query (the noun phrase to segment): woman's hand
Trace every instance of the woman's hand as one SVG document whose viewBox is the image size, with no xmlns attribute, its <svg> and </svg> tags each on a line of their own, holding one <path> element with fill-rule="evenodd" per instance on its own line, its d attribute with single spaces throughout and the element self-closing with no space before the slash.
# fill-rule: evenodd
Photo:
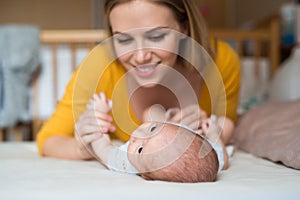
<svg viewBox="0 0 300 200">
<path fill-rule="evenodd" d="M 87 109 L 79 118 L 75 126 L 75 137 L 78 142 L 79 153 L 84 159 L 88 159 L 92 157 L 91 154 L 93 152 L 90 144 L 94 141 L 103 136 L 102 134 L 115 131 L 115 127 L 112 124 L 112 117 L 108 114 L 112 107 L 111 101 L 106 99 L 104 93 L 100 93 L 100 95 L 94 95 L 87 105 Z"/>
<path fill-rule="evenodd" d="M 228 162 L 229 157 L 227 152 L 225 144 L 222 138 L 222 135 L 224 132 L 221 125 L 223 123 L 224 117 L 222 117 L 218 119 L 217 120 L 215 116 L 212 117 L 207 119 L 202 122 L 201 125 L 200 129 L 197 132 L 200 134 L 204 135 L 213 143 L 218 143 L 221 145 L 223 153 L 224 159 L 224 164 L 222 168 L 223 170 L 228 168 L 229 166 L 229 160 Z M 226 133 L 226 128 L 225 131 Z"/>
<path fill-rule="evenodd" d="M 197 129 L 197 133 L 202 134 L 200 135 L 205 135 L 210 141 L 215 142 L 220 142 L 221 138 L 221 135 L 223 131 L 221 127 L 215 118 L 216 117 L 210 117 L 212 118 L 207 118 L 207 119 L 202 121 L 200 127 L 198 131 Z"/>
<path fill-rule="evenodd" d="M 169 120 L 174 122 L 183 124 L 194 130 L 198 130 L 201 125 L 202 121 L 207 118 L 207 115 L 205 111 L 200 109 L 199 105 L 190 105 L 180 110 L 178 108 L 177 110 L 172 108 L 170 113 L 167 112 L 169 116 Z"/>
</svg>

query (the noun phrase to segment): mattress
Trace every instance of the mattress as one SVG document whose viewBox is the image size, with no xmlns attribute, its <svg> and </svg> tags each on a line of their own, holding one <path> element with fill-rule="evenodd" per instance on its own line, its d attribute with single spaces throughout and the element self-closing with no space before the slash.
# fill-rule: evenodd
<svg viewBox="0 0 300 200">
<path fill-rule="evenodd" d="M 136 175 L 124 174 L 108 170 L 97 161 L 79 161 L 63 160 L 51 158 L 43 158 L 38 156 L 35 142 L 5 142 L 0 144 L 0 199 L 7 200 L 14 199 L 27 200 L 44 199 L 42 200 L 70 199 L 74 200 L 91 199 L 169 199 L 231 199 L 300 199 L 300 171 L 288 168 L 280 164 L 269 161 L 238 150 L 236 150 L 230 160 L 230 166 L 228 170 L 223 171 L 219 174 L 216 182 L 210 183 L 174 183 L 159 181 L 147 181 Z"/>
</svg>

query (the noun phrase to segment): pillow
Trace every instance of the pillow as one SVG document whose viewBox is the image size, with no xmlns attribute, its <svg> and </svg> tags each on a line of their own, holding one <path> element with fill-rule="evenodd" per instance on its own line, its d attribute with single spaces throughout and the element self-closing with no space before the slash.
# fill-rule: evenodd
<svg viewBox="0 0 300 200">
<path fill-rule="evenodd" d="M 289 167 L 297 169 L 300 169 L 300 100 L 294 100 L 296 101 L 269 103 L 255 107 L 241 117 L 235 130 L 234 143 L 240 149 L 260 157 L 266 158 L 275 162 L 280 162 Z"/>
</svg>

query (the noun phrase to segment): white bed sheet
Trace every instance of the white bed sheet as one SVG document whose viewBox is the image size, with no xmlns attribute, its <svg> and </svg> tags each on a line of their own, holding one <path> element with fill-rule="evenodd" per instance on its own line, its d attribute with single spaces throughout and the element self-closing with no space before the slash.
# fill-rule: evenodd
<svg viewBox="0 0 300 200">
<path fill-rule="evenodd" d="M 230 168 L 220 173 L 216 182 L 212 183 L 199 183 L 195 184 L 177 183 L 173 183 L 158 181 L 146 181 L 138 176 L 125 174 L 109 171 L 96 161 L 71 161 L 39 157 L 34 143 L 26 142 L 21 143 L 10 142 L 6 143 L 0 143 L 0 200 L 18 199 L 23 200 L 39 200 L 70 199 L 74 200 L 91 199 L 169 199 L 224 199 L 300 199 L 300 171 L 288 168 L 282 165 L 265 160 L 240 151 L 236 151 L 230 161 Z"/>
</svg>

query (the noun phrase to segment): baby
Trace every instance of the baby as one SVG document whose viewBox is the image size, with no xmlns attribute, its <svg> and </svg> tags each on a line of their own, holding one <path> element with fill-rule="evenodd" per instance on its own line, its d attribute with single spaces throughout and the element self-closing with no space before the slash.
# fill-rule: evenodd
<svg viewBox="0 0 300 200">
<path fill-rule="evenodd" d="M 121 172 L 139 174 L 143 178 L 147 180 L 159 180 L 175 182 L 210 182 L 215 180 L 218 172 L 224 167 L 224 158 L 222 146 L 218 142 L 213 143 L 207 138 L 197 133 L 186 126 L 171 122 L 164 121 L 164 117 L 166 113 L 162 114 L 160 109 L 154 108 L 151 112 L 147 111 L 143 120 L 153 120 L 144 123 L 133 132 L 129 141 L 119 147 L 114 146 L 109 138 L 108 134 L 103 133 L 101 137 L 95 140 L 91 143 L 92 151 L 95 157 L 99 159 L 102 163 L 110 169 Z M 111 108 L 111 104 L 103 94 L 93 98 L 88 106 L 89 109 L 96 109 L 105 112 L 109 112 Z M 210 119 L 205 124 L 212 124 Z M 169 117 L 171 112 L 166 112 Z M 207 136 L 213 135 L 206 132 Z M 214 140 L 218 137 L 214 136 Z"/>
</svg>

